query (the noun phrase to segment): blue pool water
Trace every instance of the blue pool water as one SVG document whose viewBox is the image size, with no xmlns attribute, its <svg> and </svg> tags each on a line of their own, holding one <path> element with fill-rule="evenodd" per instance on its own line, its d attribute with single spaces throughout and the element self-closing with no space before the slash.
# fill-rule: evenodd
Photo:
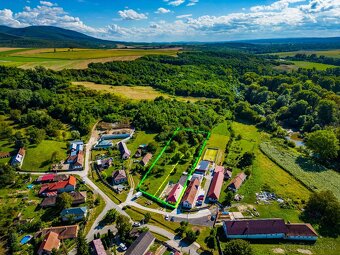
<svg viewBox="0 0 340 255">
<path fill-rule="evenodd" d="M 32 189 L 34 186 L 35 185 L 31 184 L 27 186 L 28 189 Z"/>
<path fill-rule="evenodd" d="M 31 235 L 27 235 L 25 236 L 21 239 L 20 243 L 23 245 L 27 243 L 31 240 L 32 236 Z"/>
</svg>

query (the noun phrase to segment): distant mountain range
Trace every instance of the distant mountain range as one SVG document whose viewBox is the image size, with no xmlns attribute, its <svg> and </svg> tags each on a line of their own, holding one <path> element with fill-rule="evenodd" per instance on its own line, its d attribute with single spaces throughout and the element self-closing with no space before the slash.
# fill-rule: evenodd
<svg viewBox="0 0 340 255">
<path fill-rule="evenodd" d="M 86 47 L 93 48 L 115 48 L 118 42 L 103 40 L 99 39 L 74 31 L 57 27 L 49 26 L 31 26 L 23 28 L 13 28 L 6 26 L 0 26 L 0 46 L 13 47 L 49 47 L 47 48 L 56 47 L 78 47 L 82 48 Z"/>
<path fill-rule="evenodd" d="M 276 51 L 308 49 L 331 49 L 340 48 L 340 37 L 322 38 L 291 38 L 269 39 L 244 40 L 224 42 L 185 42 L 163 43 L 132 43 L 104 40 L 92 37 L 75 31 L 52 26 L 31 26 L 23 28 L 13 28 L 6 26 L 0 26 L 0 47 L 21 47 L 44 48 L 62 47 L 87 48 L 116 48 L 118 44 L 122 44 L 126 47 L 149 48 L 159 48 L 179 46 L 183 46 L 189 48 L 193 47 L 198 48 L 208 49 L 212 47 L 225 48 L 230 48 L 249 51 L 257 53 L 266 52 Z"/>
</svg>

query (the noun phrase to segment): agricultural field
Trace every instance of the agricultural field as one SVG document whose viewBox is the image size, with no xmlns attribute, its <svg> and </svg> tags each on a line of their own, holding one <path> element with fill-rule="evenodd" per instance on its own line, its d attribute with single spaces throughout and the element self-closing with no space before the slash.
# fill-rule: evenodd
<svg viewBox="0 0 340 255">
<path fill-rule="evenodd" d="M 311 190 L 315 191 L 319 191 L 327 189 L 332 191 L 337 198 L 340 198 L 340 185 L 339 187 L 340 179 L 339 174 L 332 170 L 326 168 L 316 163 L 309 159 L 305 158 L 301 155 L 291 153 L 277 146 L 275 146 L 269 143 L 262 143 L 260 146 L 262 152 L 263 152 L 272 160 L 277 164 L 284 169 Z"/>
<path fill-rule="evenodd" d="M 28 69 L 38 66 L 43 66 L 54 70 L 71 69 L 83 69 L 87 68 L 89 63 L 101 63 L 113 61 L 122 61 L 133 60 L 146 55 L 165 55 L 176 56 L 179 50 L 178 48 L 168 49 L 152 49 L 148 50 L 134 49 L 79 49 L 57 48 L 55 52 L 54 49 L 30 49 L 8 48 L 0 48 L 0 65 L 11 66 L 16 66 L 21 68 Z"/>
<path fill-rule="evenodd" d="M 139 101 L 140 100 L 153 100 L 158 97 L 162 96 L 165 98 L 172 98 L 177 100 L 186 102 L 187 101 L 194 102 L 202 100 L 209 100 L 206 98 L 192 97 L 172 96 L 168 94 L 155 89 L 149 86 L 115 86 L 102 84 L 98 84 L 91 82 L 71 82 L 75 86 L 82 86 L 88 89 L 99 91 L 106 93 L 112 93 L 127 99 L 135 100 Z"/>
<path fill-rule="evenodd" d="M 282 63 L 278 66 L 274 66 L 273 68 L 277 70 L 285 71 L 289 71 L 296 70 L 299 68 L 311 69 L 315 68 L 316 70 L 320 70 L 322 71 L 327 69 L 328 68 L 336 68 L 337 66 L 326 64 L 313 62 L 305 61 L 289 61 L 289 63 L 279 62 Z"/>
<path fill-rule="evenodd" d="M 31 145 L 27 147 L 26 154 L 22 167 L 22 170 L 35 172 L 36 171 L 48 171 L 51 164 L 51 158 L 53 153 L 57 151 L 57 158 L 61 160 L 66 159 L 67 155 L 67 149 L 66 142 L 62 142 L 51 140 L 43 140 L 40 144 L 36 145 Z"/>
<path fill-rule="evenodd" d="M 272 53 L 272 55 L 277 55 L 281 57 L 294 56 L 297 54 L 304 54 L 308 55 L 315 54 L 318 56 L 323 56 L 335 58 L 340 58 L 340 49 L 336 49 L 336 50 L 315 51 L 307 51 L 303 50 L 299 51 L 286 52 Z"/>
<path fill-rule="evenodd" d="M 182 129 L 183 130 L 177 129 L 170 140 L 166 144 L 166 145 L 158 155 L 144 176 L 142 180 L 138 185 L 138 188 L 149 197 L 151 196 L 157 201 L 169 206 L 172 206 L 165 202 L 165 199 L 172 188 L 180 179 L 185 171 L 187 174 L 186 179 L 190 176 L 192 171 L 196 166 L 205 146 L 206 140 L 210 134 L 203 132 L 197 132 L 192 130 Z M 179 198 L 174 208 L 176 208 L 180 200 Z M 181 197 L 185 189 L 185 186 L 182 192 Z M 185 183 L 181 184 L 185 185 Z"/>
<path fill-rule="evenodd" d="M 259 192 L 263 189 L 264 185 L 268 187 L 279 196 L 285 199 L 290 199 L 300 204 L 307 200 L 311 193 L 308 189 L 292 176 L 266 156 L 260 149 L 259 147 L 262 142 L 271 140 L 269 134 L 259 130 L 255 126 L 245 124 L 238 122 L 233 122 L 232 127 L 235 132 L 236 137 L 240 135 L 239 139 L 235 138 L 230 147 L 229 152 L 226 158 L 225 163 L 233 169 L 233 177 L 242 170 L 237 168 L 237 163 L 240 155 L 241 155 L 245 152 L 253 152 L 255 155 L 255 159 L 251 171 L 251 175 L 242 186 L 238 192 L 240 194 L 244 196 L 243 202 L 253 204 L 256 200 L 255 192 Z M 278 208 L 276 204 L 273 204 L 271 208 L 273 209 L 272 213 L 277 217 L 296 219 L 298 217 L 299 211 L 298 210 L 288 211 Z M 228 183 L 225 181 L 221 196 L 221 202 L 225 194 L 225 190 Z"/>
</svg>

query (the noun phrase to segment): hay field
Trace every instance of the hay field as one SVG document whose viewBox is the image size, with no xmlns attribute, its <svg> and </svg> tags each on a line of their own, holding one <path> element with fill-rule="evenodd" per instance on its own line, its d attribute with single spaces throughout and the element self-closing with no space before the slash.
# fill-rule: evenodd
<svg viewBox="0 0 340 255">
<path fill-rule="evenodd" d="M 340 49 L 335 49 L 333 50 L 316 51 L 308 50 L 303 50 L 297 51 L 285 52 L 273 53 L 273 55 L 277 55 L 283 57 L 290 56 L 294 56 L 299 53 L 308 55 L 315 54 L 318 56 L 320 56 L 322 55 L 327 57 L 340 58 Z"/>
<path fill-rule="evenodd" d="M 121 97 L 133 100 L 153 100 L 157 97 L 162 96 L 165 98 L 171 98 L 182 101 L 189 101 L 194 102 L 202 100 L 209 100 L 206 98 L 187 97 L 177 96 L 172 96 L 161 91 L 155 89 L 149 86 L 114 86 L 101 84 L 97 84 L 92 82 L 72 82 L 73 85 L 78 86 L 84 86 L 85 88 L 104 92 L 105 93 L 112 93 Z"/>
</svg>

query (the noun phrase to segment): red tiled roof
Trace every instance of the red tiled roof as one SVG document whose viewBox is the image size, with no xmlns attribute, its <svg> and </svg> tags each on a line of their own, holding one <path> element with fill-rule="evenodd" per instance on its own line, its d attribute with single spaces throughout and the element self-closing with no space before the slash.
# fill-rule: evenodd
<svg viewBox="0 0 340 255">
<path fill-rule="evenodd" d="M 150 160 L 152 158 L 152 154 L 150 153 L 148 153 L 143 157 L 142 162 L 144 166 L 147 165 L 147 164 Z"/>
<path fill-rule="evenodd" d="M 97 255 L 107 255 L 107 254 L 103 245 L 101 239 L 96 239 L 91 242 L 93 242 L 93 246 Z"/>
<path fill-rule="evenodd" d="M 220 195 L 221 190 L 223 183 L 224 177 L 224 173 L 222 172 L 219 172 L 215 173 L 211 182 L 208 192 L 207 196 L 212 199 L 214 199 L 218 200 Z"/>
<path fill-rule="evenodd" d="M 57 174 L 46 174 L 44 175 L 39 177 L 38 180 L 38 181 L 42 182 L 49 181 L 53 181 L 56 175 Z"/>
<path fill-rule="evenodd" d="M 22 157 L 23 155 L 24 157 L 26 152 L 24 148 L 20 148 L 18 152 L 18 154 L 22 155 Z"/>
<path fill-rule="evenodd" d="M 308 224 L 286 224 L 287 230 L 287 236 L 319 236 L 311 225 L 307 223 Z"/>
<path fill-rule="evenodd" d="M 183 188 L 183 186 L 178 183 L 174 185 L 167 198 L 168 203 L 169 202 L 176 203 L 178 200 Z"/>
<path fill-rule="evenodd" d="M 78 225 L 70 225 L 68 226 L 60 226 L 56 227 L 46 228 L 36 233 L 34 238 L 36 238 L 42 236 L 46 236 L 48 233 L 53 232 L 57 233 L 60 240 L 67 239 L 76 238 L 78 233 Z"/>
<path fill-rule="evenodd" d="M 230 183 L 229 186 L 232 185 L 234 185 L 235 188 L 238 189 L 240 188 L 247 176 L 246 176 L 244 172 L 239 173 L 237 176 L 236 175 Z"/>
<path fill-rule="evenodd" d="M 58 249 L 60 245 L 60 241 L 57 233 L 50 231 L 45 237 L 43 241 L 40 246 L 38 253 L 40 254 L 41 253 L 44 251 L 50 252 L 54 249 Z"/>
<path fill-rule="evenodd" d="M 81 166 L 83 165 L 84 159 L 84 155 L 83 151 L 79 151 L 78 156 L 77 154 L 77 158 L 75 164 L 77 164 Z"/>
<path fill-rule="evenodd" d="M 224 167 L 222 166 L 217 165 L 214 170 L 215 173 L 220 172 L 224 172 Z"/>
<path fill-rule="evenodd" d="M 76 184 L 76 179 L 75 177 L 71 175 L 67 181 L 56 182 L 56 183 L 43 184 L 40 189 L 39 194 L 51 192 L 55 192 L 59 190 L 60 189 L 64 188 L 69 185 L 75 186 Z"/>
<path fill-rule="evenodd" d="M 182 202 L 187 201 L 191 204 L 193 204 L 197 193 L 198 191 L 199 186 L 199 182 L 198 178 L 193 178 L 195 179 L 191 180 L 183 196 L 182 201 Z"/>
<path fill-rule="evenodd" d="M 283 219 L 260 219 L 258 220 L 242 220 L 224 221 L 225 226 L 226 224 L 227 234 L 230 235 L 246 235 L 267 234 L 277 234 L 282 233 L 286 234 L 287 230 L 285 223 Z"/>
<path fill-rule="evenodd" d="M 117 181 L 122 179 L 126 179 L 127 177 L 126 172 L 123 170 L 120 170 L 113 172 L 112 176 L 113 180 Z"/>
</svg>

